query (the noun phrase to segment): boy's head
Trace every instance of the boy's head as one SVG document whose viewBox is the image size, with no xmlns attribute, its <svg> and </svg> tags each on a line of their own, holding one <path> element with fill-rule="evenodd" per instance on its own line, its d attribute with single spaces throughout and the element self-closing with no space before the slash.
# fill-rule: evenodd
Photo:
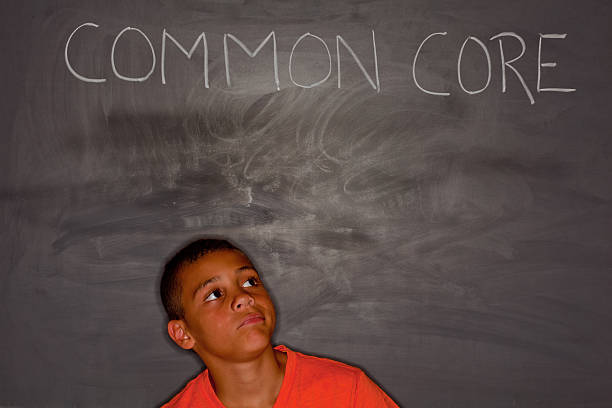
<svg viewBox="0 0 612 408">
<path fill-rule="evenodd" d="M 161 299 L 169 320 L 179 320 L 183 318 L 184 311 L 181 302 L 181 285 L 179 277 L 179 273 L 183 267 L 193 263 L 202 257 L 208 254 L 223 250 L 234 250 L 243 252 L 226 240 L 216 239 L 199 239 L 192 242 L 177 252 L 165 265 L 161 280 L 160 289 Z"/>
<path fill-rule="evenodd" d="M 202 239 L 191 243 L 182 249 L 167 262 L 161 280 L 161 298 L 169 318 L 168 333 L 175 343 L 185 349 L 193 349 L 208 366 L 218 360 L 229 361 L 239 361 L 251 358 L 269 345 L 275 324 L 275 312 L 273 304 L 254 267 L 246 255 L 228 241 L 213 239 Z"/>
</svg>

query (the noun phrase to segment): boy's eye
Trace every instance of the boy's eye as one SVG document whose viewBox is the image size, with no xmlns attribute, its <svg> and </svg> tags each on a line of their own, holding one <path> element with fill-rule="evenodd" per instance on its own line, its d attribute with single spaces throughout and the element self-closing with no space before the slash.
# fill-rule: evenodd
<svg viewBox="0 0 612 408">
<path fill-rule="evenodd" d="M 253 277 L 252 277 L 248 279 L 243 283 L 242 287 L 251 287 L 259 285 L 257 284 L 259 283 L 257 279 Z"/>
<path fill-rule="evenodd" d="M 211 292 L 209 296 L 204 300 L 206 301 L 210 301 L 215 300 L 221 297 L 222 295 L 222 293 L 220 289 L 215 289 L 215 290 Z"/>
</svg>

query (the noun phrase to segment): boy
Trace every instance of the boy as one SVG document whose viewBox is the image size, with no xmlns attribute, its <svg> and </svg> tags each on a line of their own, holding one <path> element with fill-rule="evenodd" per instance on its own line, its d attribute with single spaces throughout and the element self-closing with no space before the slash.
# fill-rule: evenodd
<svg viewBox="0 0 612 408">
<path fill-rule="evenodd" d="M 168 332 L 173 341 L 182 348 L 194 350 L 208 368 L 188 383 L 181 392 L 165 404 L 163 408 L 209 407 L 220 408 L 341 407 L 398 407 L 395 403 L 359 369 L 331 360 L 309 356 L 293 351 L 282 345 L 274 347 L 269 343 L 275 327 L 275 310 L 270 298 L 250 260 L 243 252 L 225 240 L 199 239 L 180 250 L 165 266 L 161 282 L 161 298 L 169 318 Z"/>
</svg>

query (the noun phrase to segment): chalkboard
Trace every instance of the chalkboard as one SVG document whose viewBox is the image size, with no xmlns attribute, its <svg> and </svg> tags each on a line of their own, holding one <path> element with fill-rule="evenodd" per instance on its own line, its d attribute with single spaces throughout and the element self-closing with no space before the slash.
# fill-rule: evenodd
<svg viewBox="0 0 612 408">
<path fill-rule="evenodd" d="M 612 8 L 606 1 L 323 1 L 38 1 L 3 3 L 3 70 L 1 185 L 2 231 L 0 293 L 0 407 L 154 407 L 162 404 L 203 368 L 201 362 L 169 341 L 158 291 L 161 268 L 168 255 L 193 238 L 220 235 L 243 247 L 256 264 L 274 298 L 279 317 L 274 342 L 305 353 L 325 356 L 361 367 L 403 407 L 612 407 L 612 128 L 610 124 Z"/>
</svg>

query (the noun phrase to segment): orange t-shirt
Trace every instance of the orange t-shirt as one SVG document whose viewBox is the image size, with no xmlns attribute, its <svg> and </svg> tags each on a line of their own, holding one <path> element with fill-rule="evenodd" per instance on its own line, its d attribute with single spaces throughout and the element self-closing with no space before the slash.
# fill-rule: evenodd
<svg viewBox="0 0 612 408">
<path fill-rule="evenodd" d="M 273 408 L 329 408 L 360 407 L 367 408 L 380 407 L 397 408 L 396 404 L 370 379 L 359 369 L 333 360 L 306 355 L 293 351 L 280 344 L 274 348 L 287 354 L 287 360 L 285 374 L 280 391 Z M 224 408 L 213 390 L 207 369 L 187 384 L 184 389 L 161 408 Z"/>
</svg>

